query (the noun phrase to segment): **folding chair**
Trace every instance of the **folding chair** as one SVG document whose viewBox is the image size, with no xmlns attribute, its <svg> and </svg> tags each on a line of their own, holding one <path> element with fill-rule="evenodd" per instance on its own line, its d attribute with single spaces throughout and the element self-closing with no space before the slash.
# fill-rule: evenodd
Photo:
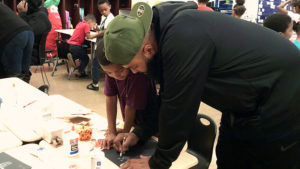
<svg viewBox="0 0 300 169">
<path fill-rule="evenodd" d="M 51 52 L 53 51 L 51 50 L 45 50 L 45 46 L 46 40 L 48 33 L 49 32 L 44 32 L 41 37 L 40 39 L 38 51 L 38 58 L 35 58 L 36 60 L 37 61 L 32 63 L 32 64 L 38 67 L 40 67 L 42 78 L 44 85 L 40 86 L 39 89 L 40 90 L 48 94 L 50 86 L 50 84 L 48 80 L 47 76 L 44 69 L 44 64 L 47 58 L 46 53 Z M 33 58 L 35 57 L 37 56 L 33 56 Z"/>
<path fill-rule="evenodd" d="M 202 114 L 198 114 L 196 118 L 195 124 L 193 129 L 188 139 L 188 147 L 186 151 L 197 158 L 198 162 L 199 163 L 195 166 L 194 166 L 189 169 L 208 169 L 209 165 L 210 164 L 213 150 L 214 143 L 216 135 L 217 128 L 215 122 L 208 116 Z M 207 122 L 210 124 L 203 124 L 202 120 Z"/>
</svg>

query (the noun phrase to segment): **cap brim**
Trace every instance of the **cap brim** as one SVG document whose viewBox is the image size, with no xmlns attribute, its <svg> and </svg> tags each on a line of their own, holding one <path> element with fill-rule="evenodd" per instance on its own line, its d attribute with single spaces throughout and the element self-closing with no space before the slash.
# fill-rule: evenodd
<svg viewBox="0 0 300 169">
<path fill-rule="evenodd" d="M 100 66 L 100 60 L 103 56 L 104 54 L 105 56 L 104 41 L 102 38 L 101 40 L 97 41 L 97 45 L 96 43 L 97 46 L 95 52 L 95 57 L 97 57 L 97 60 Z"/>
<path fill-rule="evenodd" d="M 144 27 L 145 33 L 147 33 L 150 27 L 152 20 L 153 14 L 152 9 L 149 4 L 148 4 L 144 2 L 137 2 L 133 7 L 130 12 L 130 16 L 140 19 L 142 22 Z"/>
</svg>

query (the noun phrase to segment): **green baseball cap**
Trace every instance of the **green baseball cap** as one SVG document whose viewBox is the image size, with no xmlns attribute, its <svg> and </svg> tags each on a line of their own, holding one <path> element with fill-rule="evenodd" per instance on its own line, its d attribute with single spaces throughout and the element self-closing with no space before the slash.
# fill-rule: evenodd
<svg viewBox="0 0 300 169">
<path fill-rule="evenodd" d="M 106 58 L 111 62 L 116 64 L 127 65 L 133 58 L 137 54 L 150 27 L 152 20 L 152 8 L 147 4 L 143 2 L 137 2 L 133 7 L 131 11 L 129 16 L 123 15 L 119 15 L 114 18 L 110 23 L 107 28 L 104 35 L 104 43 Z"/>
</svg>

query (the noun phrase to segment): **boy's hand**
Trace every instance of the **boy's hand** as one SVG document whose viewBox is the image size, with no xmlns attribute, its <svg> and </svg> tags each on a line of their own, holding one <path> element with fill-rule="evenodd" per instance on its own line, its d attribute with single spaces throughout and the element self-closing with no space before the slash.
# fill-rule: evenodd
<svg viewBox="0 0 300 169">
<path fill-rule="evenodd" d="M 139 139 L 134 133 L 120 133 L 120 135 L 119 133 L 115 139 L 114 138 L 114 142 L 113 146 L 117 151 L 122 152 L 120 151 L 124 152 L 127 151 L 129 147 L 136 145 L 138 143 Z M 125 136 L 125 140 L 123 144 L 122 145 L 123 139 Z"/>
<path fill-rule="evenodd" d="M 100 150 L 106 149 L 110 149 L 112 147 L 114 140 L 116 137 L 117 136 L 113 133 L 110 132 L 106 133 L 105 138 L 106 139 L 102 139 L 98 140 L 100 148 L 102 149 Z"/>
<path fill-rule="evenodd" d="M 28 2 L 27 4 L 25 0 L 23 0 L 21 1 L 20 2 L 17 6 L 18 12 L 27 12 L 28 10 Z"/>
</svg>

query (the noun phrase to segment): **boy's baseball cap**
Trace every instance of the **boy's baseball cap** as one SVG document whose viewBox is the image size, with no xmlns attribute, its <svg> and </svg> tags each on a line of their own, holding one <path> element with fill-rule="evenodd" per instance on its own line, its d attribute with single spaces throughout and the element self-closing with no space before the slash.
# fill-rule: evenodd
<svg viewBox="0 0 300 169">
<path fill-rule="evenodd" d="M 133 7 L 131 11 L 129 16 L 123 15 L 116 16 L 110 23 L 107 28 L 104 37 L 104 43 L 106 58 L 111 62 L 116 64 L 127 65 L 133 58 L 137 54 L 150 27 L 152 20 L 152 14 L 153 16 L 152 8 L 147 4 L 143 2 L 137 2 Z"/>
</svg>

